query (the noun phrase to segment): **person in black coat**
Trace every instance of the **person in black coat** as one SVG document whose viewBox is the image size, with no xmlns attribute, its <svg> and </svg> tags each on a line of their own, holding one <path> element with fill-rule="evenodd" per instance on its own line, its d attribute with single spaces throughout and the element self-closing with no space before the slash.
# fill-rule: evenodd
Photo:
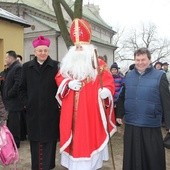
<svg viewBox="0 0 170 170">
<path fill-rule="evenodd" d="M 5 107 L 8 112 L 8 116 L 7 125 L 13 136 L 16 144 L 19 149 L 20 146 L 20 117 L 21 111 L 23 108 L 23 106 L 19 97 L 19 87 L 21 76 L 21 69 L 22 67 L 17 58 L 16 52 L 11 50 L 6 53 L 6 56 L 5 61 L 8 68 L 5 74 L 5 76 L 3 86 L 3 99 Z"/>
<path fill-rule="evenodd" d="M 23 109 L 20 116 L 20 141 L 24 141 L 27 140 L 27 130 L 26 115 L 26 111 L 24 107 L 23 108 Z M 21 55 L 17 54 L 17 59 L 21 64 L 22 66 L 22 61 L 23 57 Z"/>
<path fill-rule="evenodd" d="M 22 78 L 20 88 L 20 95 L 26 109 L 27 131 L 30 142 L 31 158 L 32 170 L 36 170 L 40 169 L 47 170 L 53 169 L 55 166 L 55 159 L 56 147 L 57 141 L 59 137 L 59 123 L 60 113 L 57 101 L 55 97 L 57 90 L 58 89 L 54 78 L 58 71 L 58 62 L 51 59 L 48 54 L 49 50 L 50 40 L 44 36 L 40 36 L 34 40 L 33 43 L 35 58 L 31 61 L 27 62 L 23 64 L 22 73 Z"/>
<path fill-rule="evenodd" d="M 5 63 L 4 68 L 4 70 L 0 72 L 0 90 L 2 98 L 2 102 L 3 100 L 3 88 L 6 72 L 7 74 L 8 68 L 6 67 L 8 67 Z"/>
</svg>

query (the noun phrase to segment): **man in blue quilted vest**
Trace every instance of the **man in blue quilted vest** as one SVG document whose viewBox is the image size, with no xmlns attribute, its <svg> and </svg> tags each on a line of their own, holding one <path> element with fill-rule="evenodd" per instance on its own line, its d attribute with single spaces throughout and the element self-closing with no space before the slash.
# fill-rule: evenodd
<svg viewBox="0 0 170 170">
<path fill-rule="evenodd" d="M 170 93 L 168 87 L 168 81 L 165 73 L 154 68 L 151 63 L 151 55 L 150 51 L 146 48 L 140 48 L 134 52 L 135 68 L 130 72 L 126 74 L 124 87 L 120 95 L 119 100 L 117 104 L 118 108 L 117 113 L 117 122 L 120 124 L 125 123 L 124 142 L 124 151 L 123 166 L 123 170 L 166 170 L 165 156 L 165 152 L 161 130 L 162 117 L 164 114 L 165 120 L 166 129 L 170 129 Z"/>
</svg>

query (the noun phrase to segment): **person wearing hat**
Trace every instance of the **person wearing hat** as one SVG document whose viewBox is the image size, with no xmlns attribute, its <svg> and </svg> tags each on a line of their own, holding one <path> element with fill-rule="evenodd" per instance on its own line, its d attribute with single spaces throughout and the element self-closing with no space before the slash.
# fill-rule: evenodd
<svg viewBox="0 0 170 170">
<path fill-rule="evenodd" d="M 115 92 L 113 98 L 114 96 L 114 105 L 115 115 L 116 113 L 116 107 L 117 109 L 116 105 L 119 98 L 119 95 L 123 87 L 124 83 L 124 77 L 122 73 L 120 73 L 118 65 L 115 61 L 111 66 L 110 69 L 110 70 L 112 74 L 113 79 L 115 84 Z M 117 124 L 118 126 L 118 123 Z"/>
<path fill-rule="evenodd" d="M 22 76 L 20 88 L 20 94 L 26 110 L 26 114 L 27 128 L 28 138 L 30 142 L 31 162 L 31 170 L 49 170 L 55 168 L 55 159 L 56 147 L 57 141 L 59 137 L 59 121 L 60 113 L 57 100 L 56 100 L 55 96 L 58 88 L 55 82 L 55 76 L 57 73 L 59 68 L 58 67 L 59 62 L 55 61 L 50 58 L 49 53 L 50 40 L 43 36 L 39 36 L 33 40 L 32 44 L 34 48 L 34 53 L 35 57 L 34 59 L 23 64 L 22 72 Z"/>
<path fill-rule="evenodd" d="M 168 70 L 169 64 L 166 62 L 165 61 L 162 65 L 163 69 L 166 73 L 167 78 L 169 83 L 169 90 L 170 88 L 170 71 Z"/>
<path fill-rule="evenodd" d="M 170 71 L 168 70 L 169 64 L 166 62 L 165 61 L 162 65 L 163 69 L 166 73 L 169 84 L 169 90 L 170 88 Z"/>
<path fill-rule="evenodd" d="M 135 68 L 135 64 L 134 63 L 129 66 L 129 70 L 131 71 Z"/>
<path fill-rule="evenodd" d="M 168 70 L 169 64 L 166 62 L 164 62 L 163 65 L 163 69 L 166 73 L 167 78 L 169 83 L 169 91 L 170 89 L 170 71 Z M 164 144 L 166 147 L 166 148 L 170 149 L 170 129 L 169 129 L 164 139 Z"/>
<path fill-rule="evenodd" d="M 135 64 L 134 63 L 130 65 L 129 66 L 129 67 L 125 74 L 126 77 L 126 74 L 133 70 L 135 68 Z"/>
<path fill-rule="evenodd" d="M 167 72 L 168 72 L 168 70 L 169 64 L 166 62 L 165 61 L 162 65 L 164 71 Z"/>
<path fill-rule="evenodd" d="M 108 160 L 108 143 L 109 137 L 108 132 L 111 135 L 116 132 L 115 119 L 113 105 L 113 96 L 115 89 L 113 78 L 106 63 L 102 59 L 96 58 L 95 47 L 90 43 L 91 37 L 91 28 L 89 23 L 86 20 L 75 18 L 71 24 L 70 33 L 71 38 L 74 44 L 62 60 L 60 70 L 55 79 L 59 87 L 56 96 L 61 106 L 60 133 L 60 143 L 61 165 L 71 170 L 95 170 L 101 168 L 104 160 Z M 100 73 L 98 76 L 97 68 L 98 70 L 98 61 Z M 102 102 L 105 102 L 106 110 L 103 106 Z M 99 84 L 102 83 L 102 88 Z"/>
<path fill-rule="evenodd" d="M 163 66 L 162 62 L 158 61 L 154 64 L 154 68 L 160 70 L 162 70 L 162 64 Z"/>
</svg>

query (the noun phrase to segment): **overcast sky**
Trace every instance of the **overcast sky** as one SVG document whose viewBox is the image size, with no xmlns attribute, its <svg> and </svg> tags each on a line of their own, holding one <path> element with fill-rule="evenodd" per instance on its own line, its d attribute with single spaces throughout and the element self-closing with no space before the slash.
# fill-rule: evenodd
<svg viewBox="0 0 170 170">
<path fill-rule="evenodd" d="M 156 25 L 159 36 L 163 38 L 164 36 L 170 39 L 170 0 L 118 0 L 83 0 L 86 5 L 89 1 L 89 3 L 93 3 L 98 6 L 99 4 L 101 17 L 111 26 L 114 28 L 118 28 L 119 25 L 122 28 L 126 27 L 130 28 L 134 28 L 138 26 L 142 23 L 146 23 L 150 22 Z"/>
</svg>

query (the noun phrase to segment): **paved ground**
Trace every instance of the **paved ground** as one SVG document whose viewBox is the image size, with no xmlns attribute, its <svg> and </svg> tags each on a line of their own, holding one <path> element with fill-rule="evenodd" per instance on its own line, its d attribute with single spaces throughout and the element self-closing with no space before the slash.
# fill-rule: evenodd
<svg viewBox="0 0 170 170">
<path fill-rule="evenodd" d="M 116 168 L 116 170 L 121 170 L 122 168 L 122 162 L 123 144 L 123 128 L 119 126 L 118 131 L 112 138 L 112 146 L 114 154 L 114 160 Z M 19 150 L 20 158 L 19 162 L 17 164 L 17 170 L 31 170 L 30 160 L 30 156 L 29 147 L 28 141 L 23 141 L 25 142 L 21 142 L 21 146 Z M 104 163 L 103 168 L 102 166 L 101 170 L 113 170 L 112 160 L 110 156 L 110 160 L 109 161 Z M 60 162 L 59 158 L 60 158 L 59 154 L 57 154 L 56 158 L 56 162 L 57 166 L 55 170 L 65 170 L 67 169 L 61 166 L 60 167 Z M 167 150 L 166 148 L 167 167 L 167 170 L 170 170 L 170 150 Z M 14 170 L 14 166 L 10 166 L 3 168 L 5 167 L 0 166 L 0 170 Z M 165 131 L 163 128 L 163 133 L 165 136 Z M 58 153 L 58 149 L 57 152 Z"/>
</svg>

